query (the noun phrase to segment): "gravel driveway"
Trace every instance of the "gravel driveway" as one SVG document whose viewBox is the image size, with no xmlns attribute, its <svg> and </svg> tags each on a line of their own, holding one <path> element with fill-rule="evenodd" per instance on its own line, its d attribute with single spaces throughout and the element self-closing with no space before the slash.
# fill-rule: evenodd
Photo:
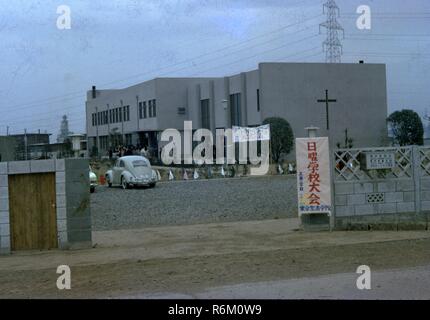
<svg viewBox="0 0 430 320">
<path fill-rule="evenodd" d="M 91 197 L 93 230 L 127 229 L 146 226 L 198 224 L 203 223 L 251 220 L 271 219 L 293 217 L 297 217 L 297 204 L 296 181 L 295 176 L 268 176 L 264 177 L 186 181 L 162 182 L 153 189 L 138 189 L 124 190 L 117 188 L 98 187 L 96 192 Z"/>
</svg>

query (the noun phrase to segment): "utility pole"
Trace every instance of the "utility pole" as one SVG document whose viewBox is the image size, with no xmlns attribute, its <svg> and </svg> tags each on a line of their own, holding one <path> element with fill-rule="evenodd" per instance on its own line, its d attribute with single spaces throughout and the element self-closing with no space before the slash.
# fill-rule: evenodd
<svg viewBox="0 0 430 320">
<path fill-rule="evenodd" d="M 320 33 L 322 27 L 326 29 L 327 37 L 323 44 L 323 48 L 326 53 L 326 63 L 341 63 L 341 56 L 343 52 L 341 43 L 339 39 L 339 31 L 344 35 L 344 30 L 337 20 L 340 14 L 339 8 L 334 0 L 327 0 L 323 7 L 323 11 L 327 16 L 327 20 L 323 23 L 320 24 Z"/>
<path fill-rule="evenodd" d="M 25 129 L 24 132 L 24 144 L 25 160 L 28 160 L 28 150 L 27 135 L 27 129 Z"/>
</svg>

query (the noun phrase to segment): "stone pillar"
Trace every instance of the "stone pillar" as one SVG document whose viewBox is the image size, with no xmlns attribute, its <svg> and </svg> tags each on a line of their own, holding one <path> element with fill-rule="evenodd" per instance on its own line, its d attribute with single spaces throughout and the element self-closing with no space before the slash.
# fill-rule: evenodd
<svg viewBox="0 0 430 320">
<path fill-rule="evenodd" d="M 9 208 L 8 183 L 8 169 L 7 162 L 0 162 L 0 254 L 10 254 L 10 231 Z"/>
</svg>

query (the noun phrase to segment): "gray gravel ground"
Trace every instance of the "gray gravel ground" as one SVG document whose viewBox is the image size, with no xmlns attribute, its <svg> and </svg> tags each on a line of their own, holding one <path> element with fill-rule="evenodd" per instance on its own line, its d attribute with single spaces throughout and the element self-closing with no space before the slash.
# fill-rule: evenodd
<svg viewBox="0 0 430 320">
<path fill-rule="evenodd" d="M 101 186 L 91 196 L 93 230 L 129 229 L 147 226 L 170 225 L 179 225 L 235 221 L 271 219 L 293 217 L 297 217 L 297 203 L 296 180 L 295 176 L 267 176 L 263 177 L 247 177 L 243 178 L 188 181 L 160 182 L 154 189 L 143 188 L 126 190 Z"/>
</svg>

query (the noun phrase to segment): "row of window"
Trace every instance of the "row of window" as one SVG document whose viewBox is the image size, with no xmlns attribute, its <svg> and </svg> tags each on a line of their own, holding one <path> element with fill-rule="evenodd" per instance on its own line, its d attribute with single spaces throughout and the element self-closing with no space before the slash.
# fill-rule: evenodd
<svg viewBox="0 0 430 320">
<path fill-rule="evenodd" d="M 129 106 L 124 106 L 122 109 L 118 108 L 107 110 L 92 114 L 92 125 L 94 126 L 116 123 L 124 121 L 130 121 L 130 110 Z M 241 125 L 241 93 L 230 95 L 230 116 L 232 125 L 237 126 Z M 153 99 L 148 101 L 139 102 L 139 119 L 155 118 L 157 116 L 156 105 L 156 100 Z M 203 128 L 210 128 L 210 110 L 209 106 L 210 102 L 208 98 L 204 100 L 201 100 L 201 122 Z M 257 89 L 257 111 L 260 112 L 260 91 Z"/>
<path fill-rule="evenodd" d="M 102 125 L 111 124 L 130 121 L 130 107 L 128 106 L 125 106 L 117 108 L 102 111 L 98 112 L 92 114 L 92 126 L 97 126 Z"/>
<path fill-rule="evenodd" d="M 155 99 L 147 101 L 139 102 L 139 119 L 154 118 L 156 117 L 156 101 Z"/>
</svg>

